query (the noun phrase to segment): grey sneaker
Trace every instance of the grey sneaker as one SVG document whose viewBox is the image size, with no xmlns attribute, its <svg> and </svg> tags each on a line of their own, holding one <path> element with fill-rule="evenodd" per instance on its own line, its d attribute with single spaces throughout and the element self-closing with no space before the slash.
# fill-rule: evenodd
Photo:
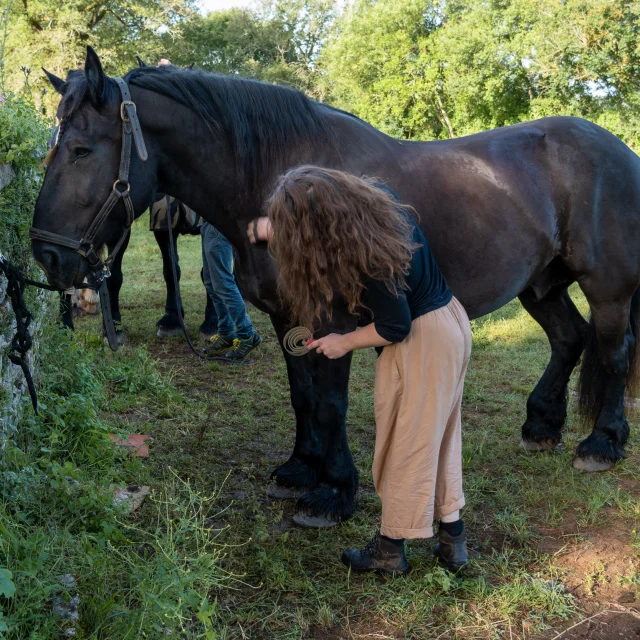
<svg viewBox="0 0 640 640">
<path fill-rule="evenodd" d="M 404 545 L 404 540 L 393 541 L 383 537 L 377 532 L 372 540 L 362 549 L 349 548 L 344 551 L 341 558 L 342 562 L 356 572 L 374 572 L 393 575 L 400 575 L 407 574 L 410 570 L 410 566 L 405 556 Z"/>
</svg>

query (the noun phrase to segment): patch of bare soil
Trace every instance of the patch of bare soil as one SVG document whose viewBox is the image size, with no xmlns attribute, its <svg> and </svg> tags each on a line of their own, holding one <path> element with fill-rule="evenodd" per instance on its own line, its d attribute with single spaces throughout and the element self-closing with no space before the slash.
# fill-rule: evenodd
<svg viewBox="0 0 640 640">
<path fill-rule="evenodd" d="M 608 610 L 592 618 L 588 618 L 577 626 L 573 623 L 567 624 L 564 631 L 560 630 L 553 635 L 543 636 L 551 640 L 632 640 L 640 638 L 640 620 L 635 617 L 636 613 L 632 611 L 612 610 Z"/>
<path fill-rule="evenodd" d="M 637 555 L 630 543 L 630 539 L 623 524 L 612 519 L 608 529 L 581 531 L 575 522 L 565 520 L 564 535 L 559 537 L 556 529 L 553 533 L 541 531 L 543 535 L 538 546 L 541 552 L 554 555 L 554 563 L 566 571 L 563 583 L 569 593 L 575 597 L 582 615 L 557 627 L 554 631 L 541 636 L 539 640 L 627 640 L 640 639 L 640 594 L 636 583 L 639 569 Z"/>
</svg>

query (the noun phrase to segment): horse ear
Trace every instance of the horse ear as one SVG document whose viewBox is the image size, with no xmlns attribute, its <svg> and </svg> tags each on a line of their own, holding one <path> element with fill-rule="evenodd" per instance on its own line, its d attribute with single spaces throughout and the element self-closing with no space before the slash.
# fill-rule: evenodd
<svg viewBox="0 0 640 640">
<path fill-rule="evenodd" d="M 186 70 L 189 70 L 193 68 L 194 66 L 194 62 L 193 62 L 183 68 Z"/>
<path fill-rule="evenodd" d="M 56 92 L 63 96 L 64 90 L 65 81 L 53 74 L 47 71 L 46 69 L 42 68 L 43 71 L 52 85 Z"/>
<path fill-rule="evenodd" d="M 136 60 L 140 68 L 144 68 L 148 66 L 146 63 L 144 63 L 140 57 L 136 55 Z"/>
<path fill-rule="evenodd" d="M 90 100 L 96 106 L 101 105 L 104 100 L 105 82 L 105 76 L 98 55 L 91 46 L 87 46 L 87 54 L 85 62 L 85 75 L 87 80 Z"/>
</svg>

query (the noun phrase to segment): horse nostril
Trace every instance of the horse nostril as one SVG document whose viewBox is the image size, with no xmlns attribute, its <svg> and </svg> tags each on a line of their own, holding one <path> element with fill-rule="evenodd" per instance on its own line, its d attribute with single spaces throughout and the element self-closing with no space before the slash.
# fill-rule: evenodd
<svg viewBox="0 0 640 640">
<path fill-rule="evenodd" d="M 45 270 L 50 273 L 56 271 L 60 265 L 61 262 L 60 257 L 56 249 L 51 248 L 47 248 L 42 251 L 42 263 L 44 264 Z"/>
</svg>

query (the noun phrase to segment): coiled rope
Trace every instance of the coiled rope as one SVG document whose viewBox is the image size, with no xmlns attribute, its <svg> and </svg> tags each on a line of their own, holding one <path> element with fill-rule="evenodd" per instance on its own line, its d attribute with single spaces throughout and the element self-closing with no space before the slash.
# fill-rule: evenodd
<svg viewBox="0 0 640 640">
<path fill-rule="evenodd" d="M 286 333 L 283 339 L 283 347 L 290 355 L 297 356 L 301 356 L 310 353 L 307 344 L 313 337 L 312 331 L 305 327 L 294 327 Z"/>
</svg>

